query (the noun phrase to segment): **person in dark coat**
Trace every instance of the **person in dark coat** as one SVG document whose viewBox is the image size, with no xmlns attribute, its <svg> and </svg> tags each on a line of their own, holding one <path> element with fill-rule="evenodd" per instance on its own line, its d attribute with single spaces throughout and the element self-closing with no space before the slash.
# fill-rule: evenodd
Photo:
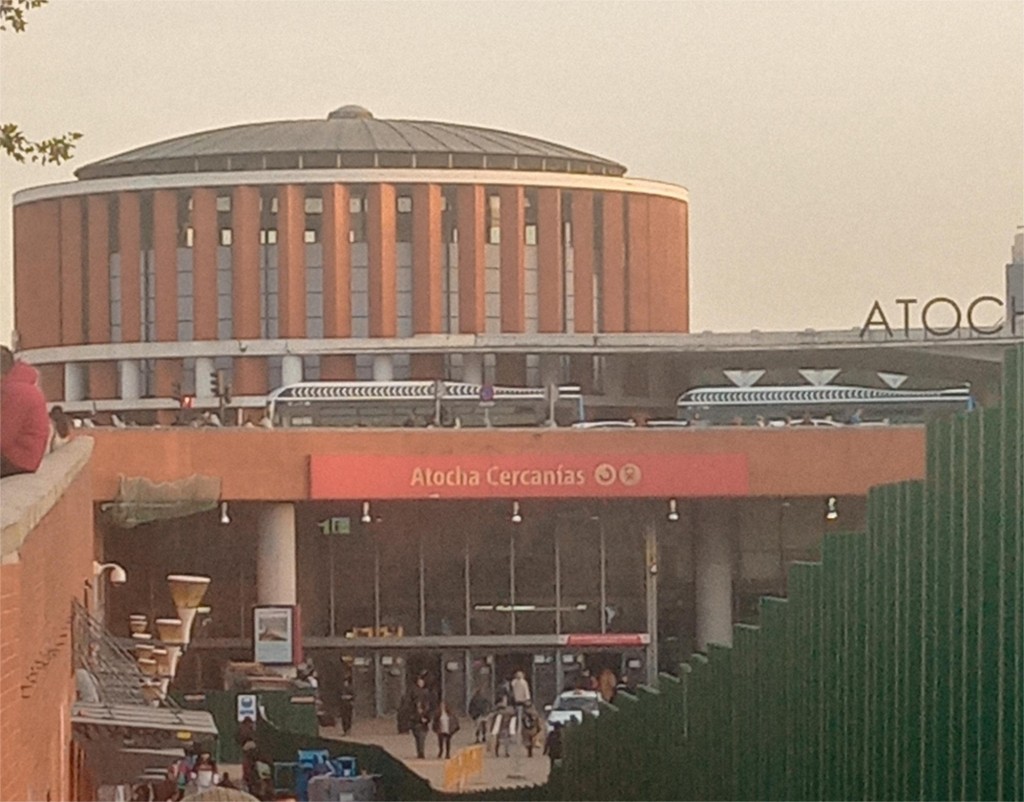
<svg viewBox="0 0 1024 802">
<path fill-rule="evenodd" d="M 485 692 L 482 687 L 478 687 L 474 693 L 469 703 L 468 712 L 475 724 L 474 739 L 474 743 L 486 743 L 488 732 L 488 715 L 491 710 L 491 704 Z"/>
<path fill-rule="evenodd" d="M 561 760 L 562 756 L 562 730 L 563 726 L 561 722 L 555 722 L 546 739 L 544 747 L 544 752 L 549 758 L 552 769 Z"/>
<path fill-rule="evenodd" d="M 3 411 L 0 421 L 0 476 L 36 472 L 50 443 L 50 421 L 44 396 L 38 386 L 38 372 L 30 365 L 15 358 L 11 350 L 5 346 L 0 346 L 0 407 Z"/>
<path fill-rule="evenodd" d="M 347 677 L 343 680 L 339 695 L 339 712 L 343 734 L 348 734 L 352 727 L 354 704 L 354 693 L 351 680 Z"/>
<path fill-rule="evenodd" d="M 399 731 L 411 731 L 415 742 L 417 758 L 424 759 L 426 735 L 430 729 L 435 710 L 432 694 L 426 685 L 426 677 L 421 673 L 416 679 L 414 685 L 410 690 L 399 709 Z"/>
</svg>

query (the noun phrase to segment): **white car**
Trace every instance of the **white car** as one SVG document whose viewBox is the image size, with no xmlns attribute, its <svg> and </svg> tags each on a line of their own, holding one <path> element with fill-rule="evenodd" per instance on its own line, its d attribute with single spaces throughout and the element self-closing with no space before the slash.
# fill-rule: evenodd
<svg viewBox="0 0 1024 802">
<path fill-rule="evenodd" d="M 570 690 L 562 693 L 556 698 L 553 704 L 545 707 L 547 715 L 546 731 L 550 732 L 555 723 L 567 724 L 571 722 L 582 723 L 584 712 L 597 717 L 600 712 L 600 695 L 597 691 L 585 690 Z"/>
</svg>

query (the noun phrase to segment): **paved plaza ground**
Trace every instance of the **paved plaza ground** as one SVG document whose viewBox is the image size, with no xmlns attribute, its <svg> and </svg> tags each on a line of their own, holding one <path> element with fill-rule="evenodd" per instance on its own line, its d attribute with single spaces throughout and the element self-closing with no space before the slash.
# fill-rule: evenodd
<svg viewBox="0 0 1024 802">
<path fill-rule="evenodd" d="M 437 754 L 437 738 L 432 732 L 428 735 L 426 752 L 427 758 L 422 760 L 416 758 L 415 743 L 411 734 L 398 735 L 394 717 L 356 721 L 348 736 L 343 736 L 339 727 L 320 728 L 324 737 L 345 739 L 380 746 L 438 789 L 443 789 L 444 760 L 434 758 Z M 467 790 L 540 784 L 546 782 L 549 771 L 549 759 L 536 748 L 532 758 L 528 758 L 522 742 L 517 742 L 510 747 L 510 757 L 496 757 L 489 751 L 485 756 L 482 774 L 467 786 Z M 473 729 L 471 721 L 466 720 L 452 739 L 452 756 L 459 749 L 473 744 Z"/>
</svg>

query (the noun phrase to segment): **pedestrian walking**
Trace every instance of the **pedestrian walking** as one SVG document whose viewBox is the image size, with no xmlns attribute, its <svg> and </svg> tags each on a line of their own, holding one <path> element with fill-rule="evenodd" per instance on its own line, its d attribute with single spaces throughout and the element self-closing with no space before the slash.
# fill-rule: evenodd
<svg viewBox="0 0 1024 802">
<path fill-rule="evenodd" d="M 338 704 L 339 712 L 343 734 L 348 734 L 352 727 L 354 707 L 354 694 L 351 679 L 347 677 L 343 680 L 339 694 L 339 700 Z"/>
<path fill-rule="evenodd" d="M 561 722 L 555 722 L 547 736 L 544 747 L 544 753 L 549 757 L 551 768 L 560 763 L 562 756 L 562 728 L 563 726 Z"/>
<path fill-rule="evenodd" d="M 468 712 L 474 723 L 474 743 L 486 743 L 488 731 L 488 718 L 492 707 L 490 701 L 482 687 L 478 687 L 474 693 L 469 703 Z"/>
<path fill-rule="evenodd" d="M 526 748 L 528 757 L 532 757 L 538 736 L 541 730 L 541 723 L 539 714 L 535 707 L 530 703 L 523 711 L 521 718 L 522 722 L 521 733 L 523 743 Z"/>
<path fill-rule="evenodd" d="M 450 758 L 452 736 L 459 730 L 460 724 L 458 719 L 446 703 L 441 702 L 433 721 L 433 730 L 437 736 L 438 744 L 438 758 Z"/>
<path fill-rule="evenodd" d="M 505 758 L 510 756 L 510 745 L 517 732 L 517 722 L 515 710 L 512 706 L 506 703 L 495 715 L 491 733 L 495 737 L 494 750 L 495 757 L 500 756 L 503 746 Z"/>
</svg>

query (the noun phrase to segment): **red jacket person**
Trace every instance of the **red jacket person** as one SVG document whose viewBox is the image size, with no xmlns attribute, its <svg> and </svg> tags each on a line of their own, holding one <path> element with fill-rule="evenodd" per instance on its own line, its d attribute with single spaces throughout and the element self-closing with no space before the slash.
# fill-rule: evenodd
<svg viewBox="0 0 1024 802">
<path fill-rule="evenodd" d="M 7 346 L 0 346 L 0 429 L 0 460 L 3 476 L 21 473 L 31 473 L 37 470 L 46 451 L 50 436 L 50 423 L 44 396 L 38 386 L 38 373 L 32 366 L 16 359 Z"/>
</svg>

